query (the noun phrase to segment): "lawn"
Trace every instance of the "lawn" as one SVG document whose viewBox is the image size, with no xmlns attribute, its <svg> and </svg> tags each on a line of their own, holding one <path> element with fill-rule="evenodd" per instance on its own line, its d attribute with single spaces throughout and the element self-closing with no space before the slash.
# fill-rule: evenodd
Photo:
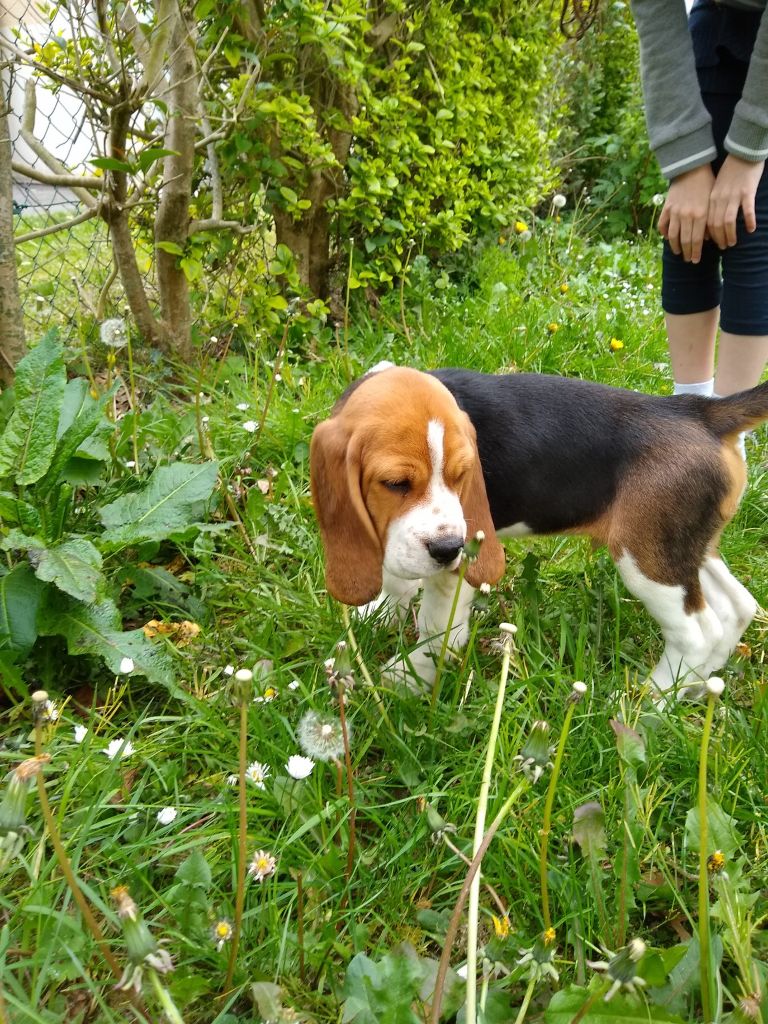
<svg viewBox="0 0 768 1024">
<path fill-rule="evenodd" d="M 608 556 L 580 539 L 509 541 L 507 573 L 477 610 L 468 651 L 445 664 L 438 699 L 390 689 L 378 679 L 384 661 L 413 640 L 413 631 L 349 617 L 324 591 L 322 555 L 308 490 L 308 439 L 346 384 L 382 358 L 422 368 L 456 365 L 492 372 L 522 370 L 581 377 L 659 394 L 671 390 L 658 296 L 656 243 L 644 238 L 610 244 L 586 239 L 567 222 L 544 217 L 529 241 L 512 233 L 437 270 L 417 257 L 407 286 L 372 313 L 352 301 L 348 328 L 279 352 L 274 340 L 232 347 L 197 376 L 162 378 L 149 366 L 135 370 L 136 414 L 124 415 L 108 443 L 108 497 L 114 501 L 157 466 L 217 459 L 221 483 L 201 527 L 105 556 L 104 571 L 127 630 L 145 628 L 173 666 L 174 681 L 148 682 L 139 671 L 111 671 L 92 653 L 68 657 L 60 637 L 46 637 L 4 682 L 8 709 L 0 756 L 7 772 L 39 751 L 51 755 L 36 783 L 9 776 L 3 792 L 30 788 L 22 837 L 5 851 L 0 907 L 0 1022 L 160 1020 L 224 1024 L 237 1021 L 414 1022 L 431 1020 L 438 962 L 448 946 L 441 1020 L 463 1019 L 469 914 L 450 922 L 471 861 L 479 797 L 487 795 L 487 824 L 506 811 L 482 861 L 478 917 L 478 1020 L 503 1022 L 768 1020 L 768 889 L 768 694 L 765 681 L 766 615 L 760 613 L 724 672 L 723 697 L 656 710 L 642 682 L 662 649 L 658 630 L 620 582 Z M 734 572 L 767 607 L 768 465 L 764 430 L 748 438 L 749 488 L 721 549 Z M 99 488 L 81 483 L 80 532 L 96 533 Z M 25 688 L 43 688 L 56 705 L 34 718 Z M 86 927 L 64 867 L 68 865 L 102 939 Z M 497 707 L 500 719 L 490 776 L 483 769 Z M 517 625 L 514 641 L 504 640 L 501 622 Z M 128 373 L 119 353 L 114 374 Z"/>
</svg>

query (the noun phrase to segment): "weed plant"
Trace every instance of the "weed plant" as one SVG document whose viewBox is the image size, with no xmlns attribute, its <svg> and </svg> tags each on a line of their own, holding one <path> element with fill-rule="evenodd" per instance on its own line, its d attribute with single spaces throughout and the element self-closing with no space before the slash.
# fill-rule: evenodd
<svg viewBox="0 0 768 1024">
<path fill-rule="evenodd" d="M 376 1022 L 461 1021 L 768 1021 L 768 863 L 766 617 L 759 615 L 707 703 L 653 708 L 642 682 L 662 647 L 656 626 L 624 590 L 607 556 L 581 540 L 554 538 L 509 543 L 507 575 L 491 593 L 479 596 L 470 646 L 443 666 L 439 700 L 389 689 L 379 678 L 384 661 L 413 642 L 413 630 L 349 616 L 325 594 L 321 550 L 308 495 L 308 447 L 311 431 L 349 381 L 382 358 L 423 368 L 453 365 L 488 371 L 539 371 L 587 378 L 658 394 L 671 390 L 658 298 L 657 247 L 646 239 L 593 244 L 553 210 L 539 222 L 523 221 L 455 266 L 434 269 L 423 252 L 413 256 L 409 283 L 371 315 L 352 299 L 346 343 L 286 344 L 262 337 L 170 386 L 149 369 L 136 368 L 137 406 L 112 436 L 110 458 L 143 480 L 158 464 L 218 460 L 221 485 L 206 528 L 143 548 L 108 577 L 126 625 L 148 629 L 173 654 L 177 683 L 172 691 L 131 671 L 117 674 L 90 656 L 67 657 L 53 641 L 20 665 L 7 694 L 1 761 L 8 774 L 0 798 L 0 1022 L 161 1020 L 230 1024 L 239 1021 Z M 749 489 L 722 545 L 726 560 L 765 607 L 768 473 L 764 432 L 749 438 Z M 464 1007 L 467 936 L 476 935 L 477 978 L 468 1015 Z M 490 827 L 475 832 L 480 791 Z M 469 923 L 463 903 L 478 865 Z M 177 627 L 186 620 L 201 628 L 186 637 Z M 514 648 L 499 626 L 516 625 Z M 46 689 L 33 703 L 23 691 Z"/>
</svg>

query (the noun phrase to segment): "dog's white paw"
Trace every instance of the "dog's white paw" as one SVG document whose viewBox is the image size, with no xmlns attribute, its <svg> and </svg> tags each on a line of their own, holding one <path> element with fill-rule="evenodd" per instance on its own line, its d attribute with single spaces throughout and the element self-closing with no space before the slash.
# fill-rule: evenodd
<svg viewBox="0 0 768 1024">
<path fill-rule="evenodd" d="M 423 695 L 431 688 L 436 676 L 436 669 L 433 655 L 421 650 L 412 651 L 407 657 L 395 657 L 386 663 L 381 674 L 382 681 L 395 688 L 403 688 L 414 694 Z"/>
</svg>

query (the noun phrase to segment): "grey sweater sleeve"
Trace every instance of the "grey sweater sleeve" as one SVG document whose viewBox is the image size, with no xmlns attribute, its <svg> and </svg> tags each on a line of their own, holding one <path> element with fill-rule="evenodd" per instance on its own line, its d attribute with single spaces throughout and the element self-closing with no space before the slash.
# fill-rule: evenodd
<svg viewBox="0 0 768 1024">
<path fill-rule="evenodd" d="M 739 101 L 735 109 L 731 124 L 725 140 L 725 147 L 729 152 L 746 160 L 756 162 L 768 159 L 768 7 L 763 13 L 751 57 L 746 81 Z"/>
<path fill-rule="evenodd" d="M 640 40 L 641 73 L 645 104 L 645 112 L 651 147 L 655 153 L 663 174 L 670 179 L 712 161 L 717 155 L 711 128 L 711 118 L 702 101 L 695 67 L 691 40 L 688 29 L 685 0 L 632 0 L 631 5 Z M 747 137 L 742 133 L 738 135 L 738 142 Z"/>
</svg>

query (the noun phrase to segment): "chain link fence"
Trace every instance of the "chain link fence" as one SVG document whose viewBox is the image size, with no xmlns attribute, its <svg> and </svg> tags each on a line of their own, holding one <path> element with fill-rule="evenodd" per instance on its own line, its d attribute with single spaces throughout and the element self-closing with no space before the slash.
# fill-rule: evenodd
<svg viewBox="0 0 768 1024">
<path fill-rule="evenodd" d="M 99 217 L 82 218 L 87 211 L 74 188 L 51 182 L 51 162 L 73 175 L 88 173 L 96 148 L 93 124 L 84 100 L 35 65 L 48 47 L 65 48 L 69 27 L 64 8 L 51 15 L 50 9 L 27 0 L 0 0 L 0 62 L 11 147 L 14 227 L 20 292 L 26 332 L 30 340 L 50 327 L 72 323 L 83 309 L 96 314 L 104 286 L 112 274 L 112 257 L 107 227 Z"/>
</svg>

